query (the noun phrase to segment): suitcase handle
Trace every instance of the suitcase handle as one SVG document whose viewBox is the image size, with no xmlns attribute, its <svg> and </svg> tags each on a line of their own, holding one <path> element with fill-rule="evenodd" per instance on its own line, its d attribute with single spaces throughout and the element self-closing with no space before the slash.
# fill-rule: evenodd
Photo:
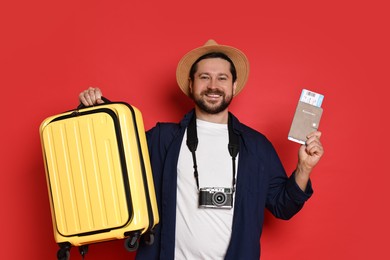
<svg viewBox="0 0 390 260">
<path fill-rule="evenodd" d="M 101 99 L 105 102 L 102 104 L 99 104 L 101 105 L 105 104 L 106 103 L 112 103 L 110 100 L 102 96 Z M 81 103 L 77 106 L 76 110 L 78 110 L 87 107 L 83 104 Z M 100 105 L 98 104 L 95 105 Z"/>
</svg>

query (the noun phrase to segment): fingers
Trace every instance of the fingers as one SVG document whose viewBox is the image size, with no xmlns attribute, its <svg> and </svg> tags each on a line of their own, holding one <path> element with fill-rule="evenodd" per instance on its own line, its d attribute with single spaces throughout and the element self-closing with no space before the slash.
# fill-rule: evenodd
<svg viewBox="0 0 390 260">
<path fill-rule="evenodd" d="M 314 136 L 318 138 L 319 140 L 322 134 L 320 131 L 315 131 L 311 133 L 306 137 L 309 139 Z"/>
<path fill-rule="evenodd" d="M 315 155 L 320 157 L 323 155 L 324 151 L 323 147 L 320 141 L 320 138 L 322 134 L 319 130 L 308 135 L 308 138 L 305 144 L 306 147 L 305 148 L 306 152 L 310 155 Z"/>
<path fill-rule="evenodd" d="M 85 90 L 79 94 L 79 100 L 83 105 L 88 106 L 92 106 L 96 104 L 101 104 L 105 102 L 100 98 L 102 97 L 102 93 L 100 89 L 98 88 L 89 87 L 87 90 Z"/>
</svg>

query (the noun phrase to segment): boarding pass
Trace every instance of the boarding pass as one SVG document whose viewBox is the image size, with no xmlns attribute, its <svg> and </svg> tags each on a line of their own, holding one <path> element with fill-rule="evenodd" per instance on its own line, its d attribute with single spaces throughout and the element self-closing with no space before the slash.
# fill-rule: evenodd
<svg viewBox="0 0 390 260">
<path fill-rule="evenodd" d="M 301 93 L 300 100 L 301 101 L 308 104 L 319 107 L 321 107 L 324 97 L 322 94 L 316 93 L 312 91 L 305 89 L 303 89 Z"/>
</svg>

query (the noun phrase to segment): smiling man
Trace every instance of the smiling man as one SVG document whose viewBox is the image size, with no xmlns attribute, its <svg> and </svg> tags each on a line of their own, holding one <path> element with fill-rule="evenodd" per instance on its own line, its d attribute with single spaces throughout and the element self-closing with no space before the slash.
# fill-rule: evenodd
<svg viewBox="0 0 390 260">
<path fill-rule="evenodd" d="M 233 64 L 229 57 L 222 53 L 212 52 L 214 53 L 207 54 L 201 57 L 195 62 L 190 71 L 190 78 L 189 89 L 191 97 L 195 103 L 197 118 L 209 117 L 211 115 L 225 114 L 225 116 L 220 123 L 227 122 L 226 111 L 233 98 L 236 87 L 236 72 Z"/>
<path fill-rule="evenodd" d="M 273 146 L 265 136 L 240 122 L 228 109 L 231 102 L 245 86 L 249 73 L 249 63 L 246 56 L 239 50 L 230 46 L 220 45 L 210 39 L 206 44 L 187 53 L 179 62 L 176 73 L 177 82 L 182 91 L 194 101 L 194 109 L 185 115 L 180 123 L 159 123 L 147 132 L 147 137 L 160 217 L 160 222 L 155 231 L 155 242 L 150 246 L 141 243 L 137 255 L 137 259 L 235 259 L 260 259 L 260 240 L 264 216 L 264 209 L 268 209 L 275 217 L 287 220 L 294 216 L 302 207 L 313 191 L 310 180 L 310 174 L 324 153 L 320 140 L 321 132 L 314 132 L 307 136 L 306 143 L 299 148 L 297 167 L 291 175 L 287 175 Z M 79 101 L 88 106 L 101 102 L 102 92 L 97 88 L 90 88 L 79 94 Z"/>
</svg>

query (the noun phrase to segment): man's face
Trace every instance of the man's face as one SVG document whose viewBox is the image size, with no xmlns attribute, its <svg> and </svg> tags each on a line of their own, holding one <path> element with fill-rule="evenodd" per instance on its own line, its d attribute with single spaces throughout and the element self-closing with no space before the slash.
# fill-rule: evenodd
<svg viewBox="0 0 390 260">
<path fill-rule="evenodd" d="M 236 87 L 236 83 L 233 83 L 232 76 L 230 69 L 230 63 L 224 59 L 218 58 L 207 58 L 198 62 L 197 66 L 197 70 L 194 75 L 194 80 L 190 82 L 190 93 L 196 105 L 202 110 L 210 114 L 216 114 L 226 110 L 232 100 Z"/>
</svg>

